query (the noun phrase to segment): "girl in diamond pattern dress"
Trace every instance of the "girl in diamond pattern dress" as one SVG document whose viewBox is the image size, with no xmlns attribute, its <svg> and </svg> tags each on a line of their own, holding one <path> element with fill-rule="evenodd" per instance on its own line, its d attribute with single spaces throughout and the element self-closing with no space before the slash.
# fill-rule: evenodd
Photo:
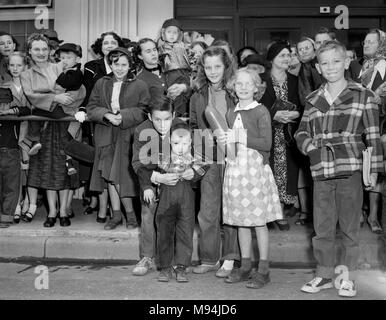
<svg viewBox="0 0 386 320">
<path fill-rule="evenodd" d="M 239 102 L 235 108 L 229 109 L 226 115 L 228 124 L 231 129 L 218 137 L 218 142 L 224 144 L 236 142 L 237 155 L 235 161 L 227 159 L 223 189 L 223 222 L 229 225 L 238 226 L 238 235 L 242 258 L 241 268 L 237 268 L 224 280 L 229 283 L 247 281 L 247 288 L 261 288 L 270 281 L 268 257 L 269 237 L 266 224 L 279 219 L 283 216 L 277 189 L 272 172 L 269 165 L 269 158 L 272 141 L 272 134 L 270 114 L 265 106 L 257 102 L 264 92 L 265 87 L 256 71 L 248 68 L 243 68 L 238 70 L 230 86 L 237 96 Z M 251 231 L 255 227 L 260 257 L 258 270 L 252 273 L 251 260 L 252 238 Z"/>
</svg>

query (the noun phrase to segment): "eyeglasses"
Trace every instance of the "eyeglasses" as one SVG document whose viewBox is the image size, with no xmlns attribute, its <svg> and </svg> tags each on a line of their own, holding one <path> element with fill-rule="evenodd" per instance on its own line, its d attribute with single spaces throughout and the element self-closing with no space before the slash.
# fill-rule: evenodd
<svg viewBox="0 0 386 320">
<path fill-rule="evenodd" d="M 378 41 L 375 41 L 368 40 L 364 41 L 360 44 L 362 44 L 362 46 L 368 45 L 372 45 L 378 43 Z"/>
<path fill-rule="evenodd" d="M 298 48 L 298 52 L 308 51 L 309 50 L 313 48 L 313 47 L 309 45 L 310 46 L 301 47 L 303 48 Z"/>
</svg>

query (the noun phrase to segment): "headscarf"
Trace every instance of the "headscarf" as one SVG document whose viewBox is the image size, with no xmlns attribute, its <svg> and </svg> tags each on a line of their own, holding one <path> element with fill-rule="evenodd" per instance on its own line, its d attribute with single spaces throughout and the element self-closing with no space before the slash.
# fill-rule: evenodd
<svg viewBox="0 0 386 320">
<path fill-rule="evenodd" d="M 384 60 L 386 59 L 386 33 L 380 29 L 376 29 L 377 32 L 379 36 L 379 46 L 374 55 L 375 56 L 369 57 L 365 56 L 360 78 L 361 78 L 362 85 L 367 86 L 371 80 L 374 70 L 375 67 L 379 61 Z"/>
</svg>

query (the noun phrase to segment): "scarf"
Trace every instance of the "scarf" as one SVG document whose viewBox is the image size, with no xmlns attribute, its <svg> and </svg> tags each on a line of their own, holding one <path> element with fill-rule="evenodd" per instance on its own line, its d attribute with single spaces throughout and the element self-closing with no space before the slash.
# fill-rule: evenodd
<svg viewBox="0 0 386 320">
<path fill-rule="evenodd" d="M 377 64 L 379 61 L 384 60 L 386 59 L 386 33 L 381 30 L 379 30 L 380 42 L 380 44 L 374 55 L 375 56 L 369 57 L 365 56 L 364 58 L 364 62 L 362 68 L 360 77 L 362 85 L 366 87 L 367 87 L 371 80 L 372 76 L 374 72 L 374 68 Z"/>
</svg>

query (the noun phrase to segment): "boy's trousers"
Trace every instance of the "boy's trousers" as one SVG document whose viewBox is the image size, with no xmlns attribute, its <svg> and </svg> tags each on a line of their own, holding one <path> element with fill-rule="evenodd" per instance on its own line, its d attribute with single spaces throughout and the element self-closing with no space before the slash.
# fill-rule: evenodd
<svg viewBox="0 0 386 320">
<path fill-rule="evenodd" d="M 336 258 L 335 248 L 336 240 L 336 226 L 338 221 L 343 237 L 342 243 L 343 247 L 341 260 L 341 264 L 346 266 L 350 271 L 354 271 L 357 267 L 359 256 L 359 236 L 361 209 L 363 197 L 362 176 L 361 172 L 355 172 L 352 176 L 345 178 L 320 181 L 314 181 L 314 226 L 316 235 L 313 239 L 313 248 L 314 254 L 317 264 L 316 276 L 324 278 L 333 278 Z"/>
<path fill-rule="evenodd" d="M 156 242 L 155 219 L 155 214 L 157 207 L 158 203 L 154 203 L 149 205 L 142 204 L 141 215 L 141 225 L 140 246 L 139 250 L 141 260 L 144 257 L 154 258 L 156 250 Z"/>
<path fill-rule="evenodd" d="M 157 236 L 157 261 L 160 268 L 166 268 L 172 266 L 174 256 L 174 264 L 178 265 L 189 266 L 191 263 L 191 259 L 193 251 L 193 235 L 195 223 L 194 194 L 190 181 L 180 181 L 174 186 L 162 185 L 160 189 L 160 200 L 156 214 Z"/>
<path fill-rule="evenodd" d="M 14 213 L 19 199 L 20 185 L 20 176 L 21 172 L 20 161 L 20 154 L 19 149 L 0 148 L 0 222 L 13 222 Z"/>
</svg>

